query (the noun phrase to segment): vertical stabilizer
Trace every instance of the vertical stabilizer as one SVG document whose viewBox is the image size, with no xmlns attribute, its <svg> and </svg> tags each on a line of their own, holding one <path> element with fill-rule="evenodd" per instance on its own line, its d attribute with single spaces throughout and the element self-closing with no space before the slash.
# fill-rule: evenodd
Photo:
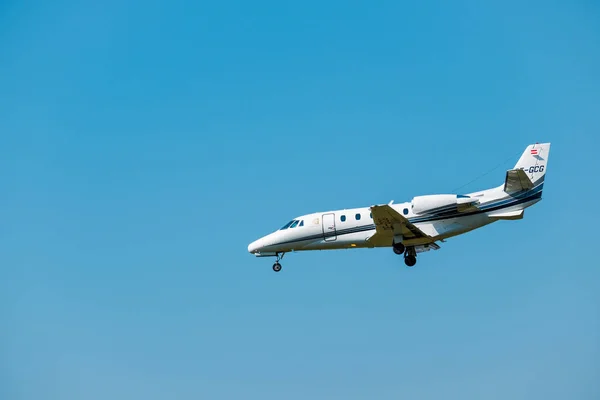
<svg viewBox="0 0 600 400">
<path fill-rule="evenodd" d="M 519 169 L 524 171 L 526 175 L 534 185 L 532 186 L 537 186 L 542 182 L 547 171 L 547 165 L 550 149 L 550 143 L 538 144 L 537 143 L 528 146 L 515 166 L 515 170 Z"/>
</svg>

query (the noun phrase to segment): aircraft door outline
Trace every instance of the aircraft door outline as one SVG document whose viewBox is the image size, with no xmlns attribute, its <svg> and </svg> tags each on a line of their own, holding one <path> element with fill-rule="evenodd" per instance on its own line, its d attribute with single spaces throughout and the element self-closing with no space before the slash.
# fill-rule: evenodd
<svg viewBox="0 0 600 400">
<path fill-rule="evenodd" d="M 335 214 L 333 213 L 322 214 L 322 227 L 324 239 L 326 241 L 334 241 L 337 239 L 337 235 L 335 221 Z"/>
</svg>

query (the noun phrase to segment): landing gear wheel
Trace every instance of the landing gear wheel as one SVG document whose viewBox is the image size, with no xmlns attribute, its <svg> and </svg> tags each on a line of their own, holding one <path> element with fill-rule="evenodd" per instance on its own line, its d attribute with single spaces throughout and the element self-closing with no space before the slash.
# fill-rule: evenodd
<svg viewBox="0 0 600 400">
<path fill-rule="evenodd" d="M 278 262 L 277 262 L 273 264 L 273 269 L 276 273 L 277 272 L 281 271 L 282 267 L 280 263 Z"/>
<path fill-rule="evenodd" d="M 416 263 L 416 256 L 412 255 L 407 255 L 405 258 L 405 264 L 409 267 L 413 267 Z"/>
<path fill-rule="evenodd" d="M 404 254 L 405 250 L 405 246 L 401 243 L 396 243 L 394 244 L 393 245 L 393 250 L 395 254 L 400 255 Z"/>
</svg>

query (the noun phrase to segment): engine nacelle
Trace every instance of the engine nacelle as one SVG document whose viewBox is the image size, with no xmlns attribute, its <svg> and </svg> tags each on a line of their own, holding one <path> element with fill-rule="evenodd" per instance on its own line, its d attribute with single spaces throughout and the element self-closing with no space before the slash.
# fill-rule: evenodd
<svg viewBox="0 0 600 400">
<path fill-rule="evenodd" d="M 450 212 L 455 211 L 464 212 L 479 203 L 479 200 L 466 196 L 460 195 L 443 194 L 439 195 L 430 195 L 414 197 L 411 203 L 412 205 L 413 212 L 417 214 Z"/>
</svg>

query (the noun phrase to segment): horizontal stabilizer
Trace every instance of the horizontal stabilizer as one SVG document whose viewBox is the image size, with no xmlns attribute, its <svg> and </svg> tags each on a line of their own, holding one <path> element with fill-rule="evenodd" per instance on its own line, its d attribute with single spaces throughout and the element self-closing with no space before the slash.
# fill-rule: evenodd
<svg viewBox="0 0 600 400">
<path fill-rule="evenodd" d="M 533 183 L 526 174 L 524 170 L 520 169 L 515 169 L 507 171 L 504 189 L 505 193 L 514 193 L 529 190 L 533 188 Z"/>
<path fill-rule="evenodd" d="M 517 220 L 522 219 L 524 214 L 524 210 L 517 210 L 513 211 L 503 211 L 493 212 L 487 215 L 491 218 L 495 218 L 501 220 Z"/>
</svg>

